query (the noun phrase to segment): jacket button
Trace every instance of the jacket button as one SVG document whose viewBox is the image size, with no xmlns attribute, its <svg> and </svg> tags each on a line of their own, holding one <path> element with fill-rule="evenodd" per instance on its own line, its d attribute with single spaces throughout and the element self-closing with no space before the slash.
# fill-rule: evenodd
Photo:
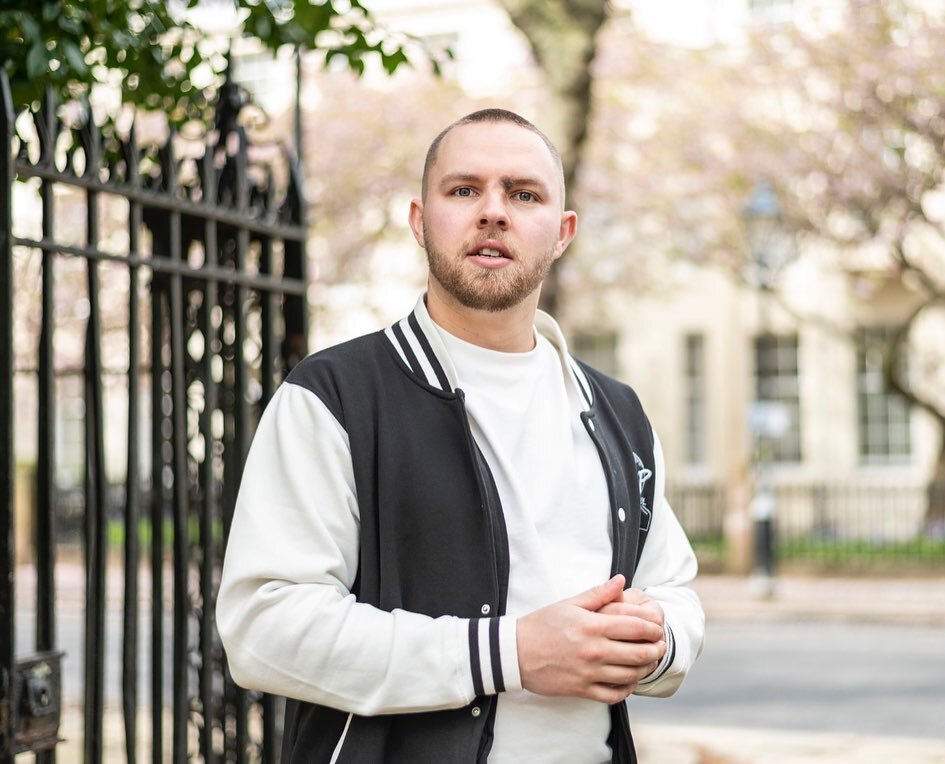
<svg viewBox="0 0 945 764">
<path fill-rule="evenodd" d="M 483 604 L 481 608 L 481 612 L 484 616 L 489 614 L 491 610 L 491 606 L 487 603 L 488 604 Z"/>
<path fill-rule="evenodd" d="M 481 714 L 481 710 L 478 706 L 474 706 L 471 710 L 471 713 L 473 717 L 478 718 Z"/>
<path fill-rule="evenodd" d="M 621 522 L 624 522 L 626 518 L 626 513 L 624 509 L 625 508 L 619 507 L 617 513 L 618 517 Z"/>
</svg>

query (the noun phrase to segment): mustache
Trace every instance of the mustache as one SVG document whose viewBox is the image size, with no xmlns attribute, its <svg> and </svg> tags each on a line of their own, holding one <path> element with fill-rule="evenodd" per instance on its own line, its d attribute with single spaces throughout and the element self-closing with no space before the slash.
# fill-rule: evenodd
<svg viewBox="0 0 945 764">
<path fill-rule="evenodd" d="M 505 235 L 499 229 L 488 230 L 479 235 L 474 239 L 468 242 L 464 243 L 464 251 L 467 252 L 480 246 L 487 241 L 492 241 L 497 242 L 507 249 L 511 255 L 517 255 L 516 249 L 506 241 Z"/>
</svg>

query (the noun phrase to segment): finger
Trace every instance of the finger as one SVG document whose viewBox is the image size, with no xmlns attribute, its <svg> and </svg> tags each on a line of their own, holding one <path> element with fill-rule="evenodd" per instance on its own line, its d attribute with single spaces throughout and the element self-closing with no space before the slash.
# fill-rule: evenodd
<svg viewBox="0 0 945 764">
<path fill-rule="evenodd" d="M 584 694 L 586 698 L 610 705 L 613 705 L 624 701 L 632 694 L 637 684 L 623 685 L 615 685 L 603 683 L 599 683 L 590 686 Z"/>
<path fill-rule="evenodd" d="M 652 672 L 652 667 L 656 664 L 648 664 L 638 667 L 616 666 L 617 665 L 602 666 L 594 674 L 595 683 L 611 685 L 615 687 L 626 686 L 634 686 L 641 680 Z"/>
<path fill-rule="evenodd" d="M 630 604 L 642 604 L 651 600 L 640 588 L 630 588 L 623 591 L 623 601 Z"/>
<path fill-rule="evenodd" d="M 634 693 L 641 681 L 654 672 L 660 663 L 655 662 L 636 669 L 618 669 L 612 667 L 610 676 L 618 681 L 601 681 L 592 685 L 586 696 L 611 704 L 622 701 Z"/>
<path fill-rule="evenodd" d="M 612 642 L 599 664 L 608 665 L 624 668 L 640 668 L 660 661 L 666 653 L 666 644 L 663 640 L 654 642 Z"/>
<path fill-rule="evenodd" d="M 663 622 L 661 609 L 654 607 L 651 603 L 642 605 L 623 602 L 608 603 L 597 612 L 602 614 L 624 616 L 631 616 L 650 621 L 661 626 Z"/>
<path fill-rule="evenodd" d="M 664 638 L 663 626 L 648 619 L 630 615 L 615 615 L 605 614 L 601 616 L 606 619 L 601 630 L 602 635 L 611 640 L 617 640 L 625 642 L 657 642 Z"/>
<path fill-rule="evenodd" d="M 607 604 L 618 600 L 622 597 L 625 577 L 619 574 L 609 580 L 567 600 L 570 603 L 591 611 L 596 611 Z"/>
<path fill-rule="evenodd" d="M 639 681 L 641 681 L 652 674 L 657 669 L 659 665 L 659 661 L 652 662 L 654 663 L 649 664 L 641 669 L 641 676 Z"/>
</svg>

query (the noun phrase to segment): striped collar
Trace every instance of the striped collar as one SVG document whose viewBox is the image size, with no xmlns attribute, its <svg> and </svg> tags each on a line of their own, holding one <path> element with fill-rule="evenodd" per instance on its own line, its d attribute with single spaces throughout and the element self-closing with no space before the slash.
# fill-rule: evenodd
<svg viewBox="0 0 945 764">
<path fill-rule="evenodd" d="M 385 335 L 410 371 L 431 386 L 444 392 L 453 393 L 457 387 L 457 375 L 448 353 L 426 308 L 425 295 L 421 295 L 412 313 L 384 330 Z M 568 383 L 577 386 L 586 411 L 593 406 L 593 395 L 591 387 L 582 369 L 568 353 L 566 341 L 556 321 L 544 311 L 536 311 L 535 330 L 550 341 L 558 353 L 565 371 Z"/>
</svg>

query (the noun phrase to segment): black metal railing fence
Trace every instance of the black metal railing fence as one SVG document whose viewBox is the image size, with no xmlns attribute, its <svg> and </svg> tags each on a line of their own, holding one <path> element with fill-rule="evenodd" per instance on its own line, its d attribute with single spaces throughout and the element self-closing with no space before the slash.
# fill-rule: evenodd
<svg viewBox="0 0 945 764">
<path fill-rule="evenodd" d="M 927 518 L 932 488 L 921 484 L 904 484 L 885 481 L 777 484 L 774 488 L 774 510 L 773 521 L 775 549 L 779 562 L 805 564 L 852 570 L 872 569 L 886 572 L 898 565 L 945 571 L 945 527 Z M 667 497 L 697 550 L 703 554 L 711 566 L 725 565 L 726 523 L 732 521 L 728 496 L 721 485 L 713 484 L 669 484 L 667 488 Z"/>
<path fill-rule="evenodd" d="M 59 105 L 49 96 L 40 107 L 14 111 L 5 74 L 0 73 L 0 420 L 7 424 L 0 445 L 0 762 L 12 763 L 17 751 L 34 751 L 40 763 L 56 758 L 61 640 L 55 571 L 62 544 L 77 541 L 85 574 L 81 649 L 63 659 L 82 662 L 82 760 L 103 761 L 107 671 L 119 666 L 124 761 L 277 761 L 278 702 L 238 689 L 229 678 L 212 617 L 224 543 L 243 462 L 260 410 L 307 345 L 304 204 L 295 164 L 287 156 L 260 162 L 234 108 L 218 113 L 217 132 L 196 143 L 167 132 L 163 141 L 139 147 L 136 126 L 124 135 L 103 135 L 82 105 Z M 27 543 L 35 570 L 36 598 L 32 609 L 16 608 L 17 523 L 33 529 Z M 106 620 L 106 579 L 121 579 L 120 627 L 115 634 Z M 16 644 L 16 617 L 35 612 L 34 645 Z M 141 612 L 139 592 L 147 587 L 150 612 Z M 223 104 L 239 103 L 231 90 L 220 99 Z M 31 480 L 28 492 L 16 480 Z"/>
</svg>

